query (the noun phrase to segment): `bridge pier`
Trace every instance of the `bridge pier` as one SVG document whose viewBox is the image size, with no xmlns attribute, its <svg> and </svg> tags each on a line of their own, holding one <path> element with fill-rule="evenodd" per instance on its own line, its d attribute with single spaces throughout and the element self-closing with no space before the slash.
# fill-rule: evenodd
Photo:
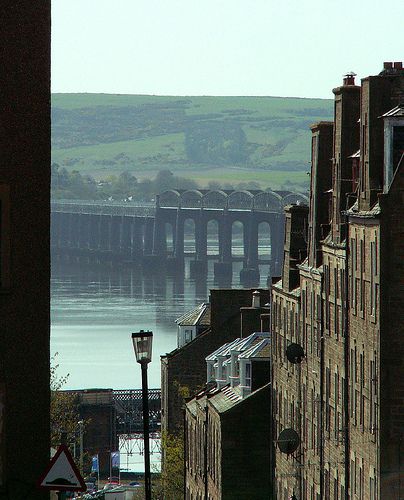
<svg viewBox="0 0 404 500">
<path fill-rule="evenodd" d="M 99 248 L 101 256 L 105 256 L 110 254 L 111 230 L 111 215 L 100 215 L 100 244 Z"/>
<path fill-rule="evenodd" d="M 121 255 L 124 260 L 128 260 L 131 259 L 131 250 L 132 246 L 131 241 L 132 243 L 131 237 L 133 222 L 133 218 L 125 216 L 122 216 L 121 223 L 121 232 L 120 251 Z"/>
<path fill-rule="evenodd" d="M 153 246 L 154 224 L 154 220 L 152 219 L 147 219 L 145 225 L 144 229 L 143 250 L 143 254 L 146 255 L 152 254 L 153 250 Z"/>
<path fill-rule="evenodd" d="M 89 247 L 92 254 L 98 252 L 100 244 L 100 229 L 101 215 L 92 215 L 88 217 L 90 217 L 89 238 Z"/>
<path fill-rule="evenodd" d="M 111 254 L 115 259 L 120 256 L 121 242 L 121 230 L 122 216 L 111 216 L 110 242 L 110 246 Z"/>
<path fill-rule="evenodd" d="M 79 217 L 76 215 L 77 216 L 71 217 L 69 229 L 69 237 L 68 246 L 71 248 L 78 248 L 79 226 Z"/>
<path fill-rule="evenodd" d="M 277 214 L 274 218 L 273 226 L 271 226 L 271 261 L 270 270 L 271 276 L 280 276 L 283 258 L 284 225 L 283 220 L 284 218 Z"/>
<path fill-rule="evenodd" d="M 247 260 L 247 264 L 240 272 L 240 282 L 244 285 L 255 284 L 259 284 L 260 278 L 259 268 L 258 263 L 258 224 L 253 212 L 250 217 L 248 228 L 248 241 Z"/>
<path fill-rule="evenodd" d="M 174 237 L 174 256 L 167 256 L 167 272 L 172 275 L 179 274 L 183 274 L 185 269 L 184 250 L 184 228 L 185 220 L 183 216 L 180 208 L 178 208 L 176 215 L 176 219 L 174 228 L 173 233 L 175 230 Z"/>
<path fill-rule="evenodd" d="M 206 259 L 204 260 L 191 260 L 190 263 L 190 275 L 193 279 L 195 277 L 206 276 L 208 269 L 208 263 Z"/>
<path fill-rule="evenodd" d="M 190 275 L 192 278 L 197 277 L 206 276 L 208 271 L 207 250 L 207 221 L 205 217 L 202 208 L 195 219 L 195 246 L 196 256 L 195 260 L 190 260 Z"/>
<path fill-rule="evenodd" d="M 231 281 L 232 275 L 232 263 L 230 262 L 215 262 L 214 265 L 214 279 L 217 281 Z"/>
<path fill-rule="evenodd" d="M 90 219 L 90 215 L 81 213 L 79 216 L 79 225 L 78 244 L 78 248 L 81 250 L 85 250 L 89 248 L 89 237 Z"/>
</svg>

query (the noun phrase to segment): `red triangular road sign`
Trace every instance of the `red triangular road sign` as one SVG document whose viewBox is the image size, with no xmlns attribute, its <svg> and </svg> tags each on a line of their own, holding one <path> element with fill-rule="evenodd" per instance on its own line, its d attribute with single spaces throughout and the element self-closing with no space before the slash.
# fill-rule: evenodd
<svg viewBox="0 0 404 500">
<path fill-rule="evenodd" d="M 82 477 L 66 445 L 61 445 L 52 459 L 47 469 L 38 482 L 38 486 L 49 490 L 60 491 L 86 491 L 86 486 Z"/>
</svg>

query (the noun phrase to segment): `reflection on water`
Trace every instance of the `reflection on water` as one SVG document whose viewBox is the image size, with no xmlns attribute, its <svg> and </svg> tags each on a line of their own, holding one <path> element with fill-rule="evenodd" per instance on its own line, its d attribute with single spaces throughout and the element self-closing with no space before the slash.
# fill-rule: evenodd
<svg viewBox="0 0 404 500">
<path fill-rule="evenodd" d="M 107 264 L 101 265 L 54 263 L 52 267 L 51 294 L 51 354 L 58 352 L 59 375 L 70 374 L 66 388 L 141 388 L 140 368 L 135 361 L 131 340 L 131 332 L 149 328 L 154 332 L 153 360 L 149 367 L 149 387 L 160 387 L 160 356 L 176 348 L 176 318 L 199 303 L 208 300 L 209 289 L 220 287 L 213 281 L 213 262 L 209 261 L 207 278 L 199 278 L 195 281 L 189 277 L 189 262 L 186 263 L 185 277 L 175 277 L 162 274 L 155 276 L 146 275 L 138 268 L 122 267 L 114 268 Z M 240 288 L 239 274 L 243 263 L 234 263 L 232 283 L 223 284 L 224 287 Z M 260 286 L 265 287 L 268 274 L 268 265 L 260 266 L 261 278 Z"/>
</svg>

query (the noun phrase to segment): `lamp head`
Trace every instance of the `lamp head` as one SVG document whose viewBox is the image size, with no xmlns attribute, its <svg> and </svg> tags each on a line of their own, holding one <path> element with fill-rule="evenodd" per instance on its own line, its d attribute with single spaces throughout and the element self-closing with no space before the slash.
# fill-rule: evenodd
<svg viewBox="0 0 404 500">
<path fill-rule="evenodd" d="M 141 364 L 147 364 L 151 362 L 152 352 L 152 343 L 153 333 L 150 331 L 139 330 L 141 331 L 132 334 L 132 340 L 136 358 L 137 362 Z"/>
</svg>

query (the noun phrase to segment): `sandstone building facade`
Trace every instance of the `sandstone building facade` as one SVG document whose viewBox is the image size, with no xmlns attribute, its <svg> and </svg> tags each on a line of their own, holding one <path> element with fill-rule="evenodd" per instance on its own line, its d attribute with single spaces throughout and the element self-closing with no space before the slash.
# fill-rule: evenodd
<svg viewBox="0 0 404 500">
<path fill-rule="evenodd" d="M 171 434 L 177 434 L 183 432 L 185 398 L 201 390 L 206 382 L 206 364 L 205 357 L 225 343 L 233 340 L 238 337 L 241 331 L 260 331 L 261 325 L 261 314 L 269 310 L 263 306 L 270 302 L 270 291 L 259 288 L 260 302 L 260 307 L 252 307 L 253 295 L 254 290 L 246 289 L 220 289 L 210 291 L 210 327 L 204 332 L 198 334 L 194 339 L 171 352 L 161 357 L 161 390 L 162 412 L 162 431 Z"/>
<path fill-rule="evenodd" d="M 404 230 L 402 213 L 404 206 L 404 75 L 401 63 L 387 63 L 379 75 L 363 79 L 360 86 L 355 85 L 353 74 L 346 75 L 342 86 L 335 89 L 335 113 L 333 122 L 320 122 L 312 126 L 312 156 L 310 202 L 309 210 L 298 205 L 286 208 L 286 227 L 283 274 L 272 290 L 272 330 L 273 334 L 272 371 L 273 386 L 272 399 L 274 436 L 279 438 L 286 429 L 293 429 L 299 438 L 289 453 L 282 450 L 279 441 L 275 453 L 274 497 L 285 500 L 294 496 L 300 500 L 337 499 L 399 499 L 404 497 L 403 439 L 404 429 L 404 346 L 400 336 L 404 330 Z M 297 359 L 290 355 L 297 345 L 304 353 L 304 357 Z"/>
<path fill-rule="evenodd" d="M 3 0 L 0 7 L 0 128 L 0 377 L 0 499 L 19 500 L 49 498 L 49 493 L 39 490 L 35 484 L 48 466 L 50 450 L 49 388 L 50 284 L 49 226 L 50 156 L 50 0 L 42 2 Z"/>
<path fill-rule="evenodd" d="M 270 401 L 269 367 L 270 359 L 270 332 L 256 332 L 225 344 L 207 357 L 207 387 L 186 403 L 185 420 L 185 500 L 197 500 L 203 498 L 209 500 L 258 499 L 269 498 L 271 491 L 271 478 L 268 472 L 271 468 Z"/>
</svg>

